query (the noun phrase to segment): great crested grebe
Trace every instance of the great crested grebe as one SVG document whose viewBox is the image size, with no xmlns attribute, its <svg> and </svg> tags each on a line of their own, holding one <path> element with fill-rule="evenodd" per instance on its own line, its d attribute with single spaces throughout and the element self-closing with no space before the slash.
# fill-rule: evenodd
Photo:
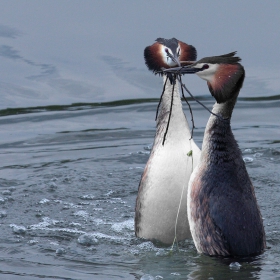
<svg viewBox="0 0 280 280">
<path fill-rule="evenodd" d="M 149 158 L 140 181 L 135 211 L 135 234 L 139 237 L 151 240 L 157 240 L 166 244 L 171 244 L 175 239 L 178 241 L 191 237 L 187 216 L 187 188 L 190 176 L 200 157 L 200 150 L 192 139 L 188 123 L 182 108 L 178 84 L 173 82 L 164 75 L 163 79 L 166 84 L 165 89 L 159 109 L 155 139 L 153 145 Z M 196 60 L 196 52 L 195 48 L 173 38 L 169 40 L 158 38 L 155 43 L 145 49 L 144 54 L 147 67 L 154 72 L 159 71 L 164 68 L 180 65 L 180 61 Z M 171 101 L 172 103 L 172 110 L 168 130 L 165 141 L 163 146 L 163 141 L 171 109 Z"/>
<path fill-rule="evenodd" d="M 191 176 L 188 188 L 188 217 L 192 236 L 198 252 L 213 256 L 248 256 L 262 253 L 266 246 L 265 233 L 261 214 L 257 202 L 253 186 L 246 169 L 241 152 L 231 130 L 230 119 L 240 90 L 243 84 L 245 73 L 243 66 L 239 63 L 240 59 L 234 52 L 221 56 L 207 57 L 198 61 L 191 66 L 181 70 L 181 74 L 190 73 L 195 73 L 201 78 L 205 80 L 212 95 L 216 100 L 212 112 L 216 115 L 211 115 L 206 126 L 203 142 L 200 161 Z"/>
</svg>

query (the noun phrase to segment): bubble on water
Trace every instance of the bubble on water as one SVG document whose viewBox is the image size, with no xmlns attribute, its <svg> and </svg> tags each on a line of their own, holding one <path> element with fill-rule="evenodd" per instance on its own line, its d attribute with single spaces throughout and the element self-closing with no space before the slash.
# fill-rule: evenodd
<svg viewBox="0 0 280 280">
<path fill-rule="evenodd" d="M 125 238 L 116 236 L 112 236 L 108 235 L 98 232 L 94 232 L 92 233 L 85 233 L 78 238 L 78 243 L 89 246 L 90 245 L 94 245 L 98 243 L 102 240 L 107 241 L 121 241 L 128 240 Z"/>
<path fill-rule="evenodd" d="M 103 208 L 94 208 L 91 210 L 96 211 L 103 211 Z"/>
<path fill-rule="evenodd" d="M 112 230 L 119 233 L 126 229 L 132 231 L 134 230 L 134 220 L 132 219 L 130 219 L 119 223 L 115 223 L 111 226 Z"/>
<path fill-rule="evenodd" d="M 245 163 L 249 163 L 253 162 L 254 159 L 250 157 L 243 157 L 243 159 Z"/>
<path fill-rule="evenodd" d="M 68 225 L 71 226 L 75 227 L 79 227 L 82 225 L 80 223 L 72 222 Z"/>
<path fill-rule="evenodd" d="M 50 226 L 51 226 L 55 225 L 59 223 L 59 221 L 51 219 L 48 217 L 44 217 L 42 222 L 38 223 L 39 224 L 30 225 L 29 228 L 30 229 L 34 230 L 45 229 L 49 227 Z"/>
<path fill-rule="evenodd" d="M 58 187 L 56 183 L 54 182 L 52 182 L 48 184 L 48 187 L 49 191 L 55 191 Z"/>
<path fill-rule="evenodd" d="M 111 198 L 113 199 L 109 200 L 109 203 L 114 204 L 120 203 L 121 204 L 125 204 L 127 203 L 120 198 Z"/>
<path fill-rule="evenodd" d="M 56 251 L 56 255 L 62 255 L 66 253 L 66 250 L 63 248 L 58 248 Z"/>
<path fill-rule="evenodd" d="M 49 230 L 50 231 L 59 232 L 66 233 L 79 234 L 83 234 L 86 232 L 79 230 L 75 229 L 63 228 L 52 228 L 47 230 Z"/>
<path fill-rule="evenodd" d="M 138 151 L 137 154 L 142 155 L 149 155 L 150 153 L 150 151 Z"/>
<path fill-rule="evenodd" d="M 76 212 L 75 211 L 74 216 L 84 217 L 82 218 L 87 219 L 89 217 L 89 213 L 83 210 L 81 210 Z"/>
<path fill-rule="evenodd" d="M 144 167 L 137 166 L 135 167 L 129 167 L 129 170 L 139 169 L 144 170 Z"/>
<path fill-rule="evenodd" d="M 165 249 L 158 249 L 158 253 L 157 251 L 156 256 L 166 256 L 170 254 L 170 251 L 166 251 Z"/>
<path fill-rule="evenodd" d="M 126 238 L 116 236 L 112 236 L 97 232 L 95 233 L 93 233 L 96 238 L 98 239 L 111 240 L 115 240 L 119 241 L 122 240 L 126 240 Z"/>
<path fill-rule="evenodd" d="M 36 240 L 30 240 L 27 242 L 29 245 L 33 245 L 38 244 L 38 241 Z"/>
<path fill-rule="evenodd" d="M 7 216 L 7 215 L 6 211 L 2 210 L 4 211 L 0 211 L 0 218 L 3 218 Z"/>
<path fill-rule="evenodd" d="M 0 197 L 0 204 L 4 204 L 6 200 L 7 199 L 5 199 L 2 197 Z"/>
<path fill-rule="evenodd" d="M 82 176 L 78 179 L 83 182 L 88 180 L 87 177 L 83 176 Z"/>
<path fill-rule="evenodd" d="M 2 195 L 10 195 L 13 193 L 9 190 L 4 190 L 3 192 L 2 190 Z"/>
<path fill-rule="evenodd" d="M 146 274 L 144 275 L 139 279 L 142 280 L 155 280 L 155 277 L 151 276 L 153 275 Z"/>
<path fill-rule="evenodd" d="M 43 204 L 47 204 L 51 201 L 49 199 L 45 198 L 44 198 L 38 203 Z"/>
<path fill-rule="evenodd" d="M 230 263 L 229 267 L 231 268 L 229 269 L 235 270 L 239 270 L 241 266 L 241 264 L 237 262 L 233 262 L 231 263 Z"/>
<path fill-rule="evenodd" d="M 84 195 L 80 197 L 80 199 L 85 200 L 91 200 L 95 199 L 95 196 L 93 195 L 87 194 L 89 195 Z"/>
<path fill-rule="evenodd" d="M 255 153 L 253 156 L 256 158 L 258 158 L 262 156 L 264 154 L 262 153 Z"/>
<path fill-rule="evenodd" d="M 150 145 L 146 146 L 145 145 L 144 150 L 146 150 L 151 151 L 153 146 L 153 144 Z"/>
<path fill-rule="evenodd" d="M 169 274 L 175 276 L 180 276 L 182 274 L 175 272 Z"/>
<path fill-rule="evenodd" d="M 58 224 L 61 224 L 61 222 L 56 220 L 51 219 L 47 217 L 44 217 L 43 220 L 44 221 L 37 224 L 31 225 L 28 228 L 31 230 L 42 230 L 46 231 L 59 232 L 77 234 L 84 234 L 85 232 L 83 231 L 71 228 L 67 228 L 57 227 Z M 55 226 L 55 228 L 52 227 Z"/>
<path fill-rule="evenodd" d="M 19 226 L 14 224 L 10 224 L 10 226 L 15 234 L 25 234 L 27 230 L 24 226 Z"/>
<path fill-rule="evenodd" d="M 95 245 L 98 244 L 98 240 L 95 236 L 94 234 L 85 234 L 81 235 L 78 239 L 78 243 L 85 246 Z"/>
<path fill-rule="evenodd" d="M 109 192 L 105 194 L 105 196 L 109 196 L 113 194 L 115 192 L 111 190 L 109 190 Z"/>
<path fill-rule="evenodd" d="M 155 251 L 156 249 L 156 248 L 152 242 L 150 241 L 146 241 L 148 242 L 144 242 L 136 246 L 138 247 L 142 250 L 147 251 Z"/>
<path fill-rule="evenodd" d="M 105 224 L 105 223 L 102 219 L 96 218 L 98 219 L 94 219 L 93 221 L 97 226 Z"/>
<path fill-rule="evenodd" d="M 132 249 L 128 251 L 130 252 L 130 253 L 134 255 L 139 255 L 139 250 L 135 249 Z"/>
</svg>

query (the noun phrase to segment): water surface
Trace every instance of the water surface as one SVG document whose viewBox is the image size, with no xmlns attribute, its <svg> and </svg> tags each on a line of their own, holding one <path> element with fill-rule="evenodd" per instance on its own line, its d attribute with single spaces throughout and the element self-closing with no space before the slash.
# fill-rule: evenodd
<svg viewBox="0 0 280 280">
<path fill-rule="evenodd" d="M 279 98 L 268 99 L 264 97 L 259 99 L 240 99 L 234 112 L 232 123 L 234 133 L 242 150 L 250 176 L 256 189 L 256 193 L 263 216 L 267 238 L 268 248 L 263 255 L 252 259 L 238 260 L 242 267 L 236 270 L 229 267 L 232 260 L 211 258 L 197 254 L 192 241 L 183 242 L 174 250 L 135 238 L 133 229 L 134 209 L 137 189 L 141 174 L 149 155 L 155 131 L 155 124 L 154 120 L 157 100 L 132 100 L 98 104 L 88 104 L 38 108 L 23 108 L 16 110 L 2 110 L 0 121 L 1 130 L 0 155 L 1 160 L 0 175 L 0 217 L 1 239 L 0 243 L 1 259 L 0 275 L 6 279 L 141 279 L 205 279 L 275 279 L 279 274 L 280 227 L 279 222 L 279 176 L 280 152 L 279 122 L 271 116 L 278 115 Z M 194 137 L 200 147 L 208 113 L 192 101 L 196 127 Z M 210 109 L 214 100 L 206 95 L 202 100 Z M 184 105 L 186 114 L 188 114 L 187 106 Z"/>
<path fill-rule="evenodd" d="M 279 117 L 280 95 L 279 48 L 280 2 L 276 0 L 267 2 L 254 0 L 242 1 L 177 1 L 172 6 L 168 0 L 153 1 L 148 4 L 137 1 L 73 1 L 62 0 L 36 1 L 0 0 L 0 234 L 0 280 L 32 279 L 195 279 L 280 279 L 279 171 L 280 157 L 280 142 Z M 150 152 L 155 132 L 155 113 L 162 86 L 162 79 L 148 71 L 143 61 L 143 49 L 159 37 L 170 38 L 175 37 L 197 47 L 198 58 L 238 51 L 246 71 L 246 79 L 233 115 L 232 126 L 254 185 L 264 221 L 268 247 L 264 254 L 256 258 L 239 260 L 240 268 L 229 266 L 234 260 L 211 258 L 197 254 L 192 241 L 188 240 L 172 250 L 135 237 L 133 227 L 135 201 L 139 181 Z M 213 101 L 203 81 L 194 76 L 183 78 L 191 92 L 211 108 Z M 193 136 L 200 147 L 209 113 L 192 101 L 196 128 Z M 189 119 L 188 107 L 184 105 L 184 109 Z"/>
</svg>

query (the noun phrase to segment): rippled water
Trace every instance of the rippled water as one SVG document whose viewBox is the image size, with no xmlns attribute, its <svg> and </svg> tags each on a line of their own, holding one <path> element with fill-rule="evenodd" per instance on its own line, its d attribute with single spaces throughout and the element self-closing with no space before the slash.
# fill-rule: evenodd
<svg viewBox="0 0 280 280">
<path fill-rule="evenodd" d="M 268 246 L 264 254 L 256 258 L 239 260 L 240 267 L 232 263 L 236 260 L 212 258 L 197 254 L 192 241 L 181 242 L 172 252 L 170 247 L 165 247 L 135 238 L 133 229 L 134 209 L 139 180 L 150 151 L 155 131 L 155 124 L 154 120 L 157 101 L 152 99 L 118 101 L 107 103 L 13 109 L 0 110 L 0 179 L 0 253 L 0 279 L 193 279 L 280 279 L 280 227 L 279 223 L 280 205 L 279 167 L 280 163 L 280 132 L 279 116 L 280 96 L 273 97 L 239 98 L 232 120 L 233 131 L 243 152 L 248 171 L 256 189 L 256 193 L 264 220 Z M 196 128 L 194 137 L 200 148 L 206 122 L 210 114 L 192 102 Z M 201 99 L 210 109 L 214 99 L 202 95 Z M 187 105 L 185 111 L 188 116 Z"/>
</svg>

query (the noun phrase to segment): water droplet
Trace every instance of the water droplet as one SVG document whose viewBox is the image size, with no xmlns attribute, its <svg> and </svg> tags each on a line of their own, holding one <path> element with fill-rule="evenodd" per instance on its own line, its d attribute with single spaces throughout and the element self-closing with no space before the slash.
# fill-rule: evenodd
<svg viewBox="0 0 280 280">
<path fill-rule="evenodd" d="M 3 218 L 7 216 L 7 215 L 6 211 L 0 211 L 0 218 Z"/>
<path fill-rule="evenodd" d="M 241 266 L 241 264 L 237 262 L 233 262 L 229 265 L 230 269 L 235 270 L 239 270 Z"/>
<path fill-rule="evenodd" d="M 244 162 L 247 163 L 253 162 L 254 159 L 250 157 L 243 157 Z"/>
<path fill-rule="evenodd" d="M 78 239 L 78 243 L 84 246 L 87 246 L 94 245 L 98 244 L 98 239 L 92 234 L 85 234 L 81 235 Z"/>
<path fill-rule="evenodd" d="M 66 250 L 63 248 L 58 248 L 56 251 L 56 255 L 61 255 L 66 253 Z"/>
</svg>

